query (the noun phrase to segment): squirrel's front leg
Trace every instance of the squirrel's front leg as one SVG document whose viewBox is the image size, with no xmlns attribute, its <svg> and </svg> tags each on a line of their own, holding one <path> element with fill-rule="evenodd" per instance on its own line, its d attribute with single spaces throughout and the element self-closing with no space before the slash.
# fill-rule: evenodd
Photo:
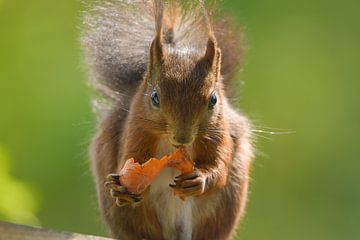
<svg viewBox="0 0 360 240">
<path fill-rule="evenodd" d="M 119 159 L 118 169 L 116 173 L 108 173 L 105 182 L 104 186 L 109 189 L 109 193 L 115 200 L 117 205 L 120 207 L 128 205 L 136 206 L 142 200 L 144 195 L 146 195 L 146 191 L 140 194 L 136 194 L 129 192 L 127 188 L 120 183 L 120 175 L 118 174 L 125 163 L 126 159 L 132 158 L 141 164 L 147 161 L 153 155 L 156 148 L 156 139 L 151 135 L 143 131 L 139 126 L 133 126 L 126 130 L 130 132 L 131 137 L 130 137 L 124 139 L 124 144 L 126 151 L 124 151 Z"/>
<path fill-rule="evenodd" d="M 168 185 L 176 190 L 175 191 L 179 192 L 182 197 L 199 196 L 220 188 L 224 186 L 226 182 L 227 176 L 227 169 L 224 164 L 221 163 L 216 166 L 204 166 L 195 168 L 193 172 L 189 174 L 182 174 L 176 177 L 173 184 Z"/>
</svg>

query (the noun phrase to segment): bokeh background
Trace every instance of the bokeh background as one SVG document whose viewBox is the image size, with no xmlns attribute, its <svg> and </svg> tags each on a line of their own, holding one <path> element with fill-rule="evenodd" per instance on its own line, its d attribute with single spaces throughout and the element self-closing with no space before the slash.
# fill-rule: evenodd
<svg viewBox="0 0 360 240">
<path fill-rule="evenodd" d="M 270 134 L 257 131 L 257 156 L 253 169 L 250 198 L 246 216 L 239 231 L 239 239 L 248 240 L 270 239 L 283 240 L 311 239 L 348 240 L 360 239 L 360 37 L 360 2 L 356 0 L 308 0 L 298 1 L 276 0 L 228 0 L 222 4 L 224 8 L 233 12 L 237 20 L 243 24 L 248 37 L 249 49 L 244 70 L 238 77 L 244 81 L 240 88 L 239 107 L 253 119 L 256 130 L 286 132 L 288 128 L 297 132 L 290 134 Z M 94 130 L 95 117 L 92 113 L 89 100 L 91 92 L 87 85 L 79 44 L 79 28 L 83 6 L 79 0 L 0 0 L 0 220 L 84 233 L 104 235 L 104 231 L 98 216 L 94 187 L 89 169 L 87 150 L 89 140 Z"/>
</svg>

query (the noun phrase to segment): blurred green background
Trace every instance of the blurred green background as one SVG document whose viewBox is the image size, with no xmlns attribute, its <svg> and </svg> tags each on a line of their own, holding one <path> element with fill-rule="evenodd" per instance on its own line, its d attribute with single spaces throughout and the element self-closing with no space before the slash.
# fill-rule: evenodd
<svg viewBox="0 0 360 240">
<path fill-rule="evenodd" d="M 256 130 L 273 131 L 267 127 L 296 130 L 296 134 L 280 135 L 260 134 L 257 143 L 258 153 L 253 169 L 250 199 L 246 217 L 239 232 L 240 239 L 247 240 L 272 239 L 276 240 L 301 239 L 351 240 L 360 239 L 360 55 L 360 2 L 355 0 L 334 1 L 330 0 L 295 1 L 275 0 L 233 0 L 223 2 L 224 7 L 230 10 L 245 27 L 250 46 L 244 71 L 238 76 L 246 82 L 241 88 L 239 105 L 254 121 Z M 103 235 L 104 231 L 98 216 L 94 187 L 89 170 L 87 154 L 88 142 L 94 130 L 94 116 L 91 111 L 89 98 L 91 94 L 86 85 L 86 76 L 82 63 L 79 38 L 82 4 L 76 0 L 0 0 L 0 219 L 18 223 L 22 223 L 69 231 Z"/>
</svg>

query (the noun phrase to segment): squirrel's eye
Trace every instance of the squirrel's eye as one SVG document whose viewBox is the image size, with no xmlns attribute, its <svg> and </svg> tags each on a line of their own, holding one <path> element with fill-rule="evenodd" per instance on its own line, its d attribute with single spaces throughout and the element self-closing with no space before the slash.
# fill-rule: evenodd
<svg viewBox="0 0 360 240">
<path fill-rule="evenodd" d="M 210 98 L 209 107 L 209 109 L 212 109 L 215 105 L 217 102 L 217 98 L 215 94 L 216 93 L 213 93 Z"/>
<path fill-rule="evenodd" d="M 151 98 L 151 105 L 155 108 L 159 108 L 160 104 L 160 103 L 157 92 L 155 91 L 157 90 L 153 90 L 153 91 L 150 96 Z"/>
</svg>

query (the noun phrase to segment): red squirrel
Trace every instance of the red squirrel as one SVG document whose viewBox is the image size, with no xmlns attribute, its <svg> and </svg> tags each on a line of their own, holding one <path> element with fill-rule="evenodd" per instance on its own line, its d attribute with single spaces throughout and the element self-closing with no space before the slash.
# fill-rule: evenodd
<svg viewBox="0 0 360 240">
<path fill-rule="evenodd" d="M 232 89 L 231 81 L 242 59 L 243 46 L 241 34 L 232 28 L 228 17 L 213 22 L 202 1 L 154 1 L 109 1 L 92 6 L 85 15 L 82 42 L 93 85 L 99 93 L 94 103 L 98 114 L 97 132 L 91 144 L 92 169 L 96 184 L 98 199 L 104 222 L 111 236 L 120 239 L 229 239 L 233 237 L 246 204 L 249 178 L 249 169 L 253 155 L 250 124 L 246 117 L 233 108 L 228 98 Z M 127 159 L 133 158 L 141 164 L 153 157 L 160 158 L 180 147 L 186 148 L 194 162 L 195 170 L 189 174 L 182 174 L 174 169 L 165 169 L 144 193 L 138 195 L 130 193 L 119 181 L 119 173 Z M 173 187 L 178 187 L 185 199 L 184 201 L 174 194 Z"/>
</svg>

